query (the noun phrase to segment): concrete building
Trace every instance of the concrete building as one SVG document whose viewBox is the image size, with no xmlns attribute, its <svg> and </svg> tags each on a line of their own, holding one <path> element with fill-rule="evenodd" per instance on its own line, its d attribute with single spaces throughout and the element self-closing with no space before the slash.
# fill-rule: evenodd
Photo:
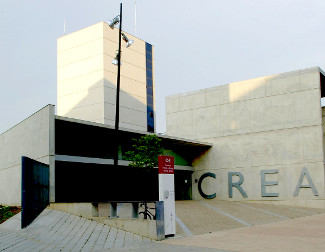
<svg viewBox="0 0 325 252">
<path fill-rule="evenodd" d="M 57 44 L 57 115 L 110 125 L 115 125 L 115 120 L 116 86 L 117 78 L 117 66 L 111 63 L 115 56 L 118 48 L 119 29 L 111 29 L 107 23 L 101 22 L 76 32 L 69 34 L 58 39 Z M 120 120 L 119 125 L 124 128 L 143 131 L 154 132 L 155 127 L 154 110 L 154 50 L 152 45 L 129 34 L 125 33 L 128 38 L 135 41 L 130 47 L 126 48 L 125 43 L 122 43 L 121 64 Z"/>
<path fill-rule="evenodd" d="M 166 154 L 175 157 L 175 199 L 200 199 L 204 198 L 243 201 L 262 201 L 266 203 L 319 207 L 325 207 L 324 140 L 324 128 L 325 114 L 321 106 L 321 97 L 325 97 L 324 72 L 319 67 L 278 74 L 182 94 L 166 97 L 167 135 L 159 135 Z M 50 202 L 103 202 L 111 200 L 140 200 L 142 195 L 151 200 L 158 199 L 158 178 L 157 169 L 148 170 L 128 167 L 129 161 L 124 158 L 132 143 L 132 139 L 155 132 L 154 54 L 152 45 L 128 34 L 128 38 L 136 41 L 127 49 L 123 44 L 122 53 L 120 111 L 120 130 L 117 135 L 114 128 L 115 118 L 117 66 L 111 64 L 118 46 L 118 29 L 113 30 L 105 23 L 101 22 L 58 39 L 58 84 L 57 116 L 53 105 L 46 106 L 17 125 L 0 135 L 0 204 L 21 205 L 21 156 L 26 156 L 49 165 L 50 171 Z M 119 148 L 118 170 L 113 165 L 113 158 L 117 144 Z"/>
<path fill-rule="evenodd" d="M 177 95 L 166 97 L 167 134 L 211 143 L 213 147 L 193 163 L 194 170 L 193 177 L 193 199 L 199 199 L 206 196 L 212 198 L 237 201 L 246 200 L 262 201 L 266 203 L 274 203 L 315 207 L 325 207 L 324 194 L 324 116 L 322 117 L 321 99 L 324 95 L 324 72 L 319 67 L 267 76 Z"/>
<path fill-rule="evenodd" d="M 129 161 L 125 159 L 124 155 L 130 148 L 133 139 L 152 133 L 121 128 L 117 137 L 113 126 L 54 115 L 54 105 L 47 105 L 17 125 L 0 135 L 0 204 L 21 206 L 21 188 L 22 180 L 21 157 L 26 156 L 35 160 L 49 165 L 50 177 L 50 202 L 64 203 L 87 202 L 103 202 L 115 200 L 139 200 L 143 198 L 154 200 L 158 195 L 158 169 L 149 170 L 145 169 L 128 167 Z M 199 156 L 202 152 L 211 147 L 210 143 L 203 143 L 164 135 L 160 136 L 166 155 L 171 155 L 175 157 L 175 179 L 177 183 L 176 199 L 191 199 L 192 195 L 191 176 L 194 170 L 192 166 L 193 159 Z M 118 169 L 116 170 L 113 163 L 115 141 L 118 141 L 119 153 Z"/>
<path fill-rule="evenodd" d="M 21 186 L 22 182 L 21 157 L 25 156 L 49 165 L 50 183 L 50 202 L 103 202 L 111 200 L 140 200 L 142 196 L 152 200 L 158 198 L 158 169 L 148 170 L 128 167 L 129 161 L 123 156 L 132 144 L 132 139 L 155 132 L 154 93 L 154 67 L 153 48 L 150 44 L 128 34 L 128 38 L 136 41 L 127 49 L 123 44 L 122 53 L 120 104 L 120 126 L 118 136 L 114 128 L 115 118 L 117 67 L 111 63 L 115 56 L 115 51 L 118 47 L 118 29 L 112 30 L 106 23 L 102 22 L 58 39 L 58 107 L 56 116 L 54 105 L 47 105 L 17 125 L 0 135 L 0 204 L 9 205 L 21 205 Z M 192 161 L 212 145 L 195 141 L 160 135 L 166 155 L 173 155 L 175 159 L 175 177 L 177 188 L 176 199 L 190 199 L 192 195 L 191 187 Z M 117 141 L 119 147 L 118 170 L 112 165 Z"/>
</svg>

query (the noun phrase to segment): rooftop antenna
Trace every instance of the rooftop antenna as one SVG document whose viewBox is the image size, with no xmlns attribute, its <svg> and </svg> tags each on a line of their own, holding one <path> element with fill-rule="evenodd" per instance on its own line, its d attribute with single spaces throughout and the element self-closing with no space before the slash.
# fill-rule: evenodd
<svg viewBox="0 0 325 252">
<path fill-rule="evenodd" d="M 135 36 L 136 34 L 136 0 L 135 2 Z"/>
<path fill-rule="evenodd" d="M 67 34 L 66 33 L 66 20 L 64 18 L 64 24 L 63 31 L 64 29 L 63 35 Z"/>
</svg>

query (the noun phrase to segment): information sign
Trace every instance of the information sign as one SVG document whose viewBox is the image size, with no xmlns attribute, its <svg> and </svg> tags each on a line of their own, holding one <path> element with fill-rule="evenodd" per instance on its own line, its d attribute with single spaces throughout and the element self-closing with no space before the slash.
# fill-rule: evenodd
<svg viewBox="0 0 325 252">
<path fill-rule="evenodd" d="M 164 218 L 165 236 L 174 236 L 176 232 L 175 213 L 175 203 L 174 180 L 174 157 L 170 156 L 158 156 L 159 176 L 159 200 L 164 202 Z"/>
<path fill-rule="evenodd" d="M 158 156 L 158 162 L 159 170 L 159 174 L 174 174 L 174 157 L 170 156 Z"/>
</svg>

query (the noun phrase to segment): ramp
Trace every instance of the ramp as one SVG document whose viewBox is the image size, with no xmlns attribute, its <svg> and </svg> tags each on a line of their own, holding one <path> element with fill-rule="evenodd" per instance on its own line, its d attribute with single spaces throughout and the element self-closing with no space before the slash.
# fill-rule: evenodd
<svg viewBox="0 0 325 252">
<path fill-rule="evenodd" d="M 103 224 L 63 212 L 49 209 L 45 209 L 29 226 L 24 229 L 20 229 L 21 214 L 18 214 L 0 225 L 0 251 L 56 251 L 104 251 L 111 248 L 119 248 L 128 247 L 136 245 L 151 244 L 153 241 L 147 238 L 120 230 Z"/>
</svg>

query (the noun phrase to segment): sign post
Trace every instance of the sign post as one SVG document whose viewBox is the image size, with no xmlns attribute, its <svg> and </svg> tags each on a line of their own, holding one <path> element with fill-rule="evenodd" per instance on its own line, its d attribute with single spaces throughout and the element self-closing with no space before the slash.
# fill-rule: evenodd
<svg viewBox="0 0 325 252">
<path fill-rule="evenodd" d="M 175 213 L 175 202 L 174 179 L 174 157 L 170 156 L 158 156 L 159 180 L 159 200 L 164 202 L 164 218 L 165 236 L 174 236 L 176 232 Z"/>
</svg>

